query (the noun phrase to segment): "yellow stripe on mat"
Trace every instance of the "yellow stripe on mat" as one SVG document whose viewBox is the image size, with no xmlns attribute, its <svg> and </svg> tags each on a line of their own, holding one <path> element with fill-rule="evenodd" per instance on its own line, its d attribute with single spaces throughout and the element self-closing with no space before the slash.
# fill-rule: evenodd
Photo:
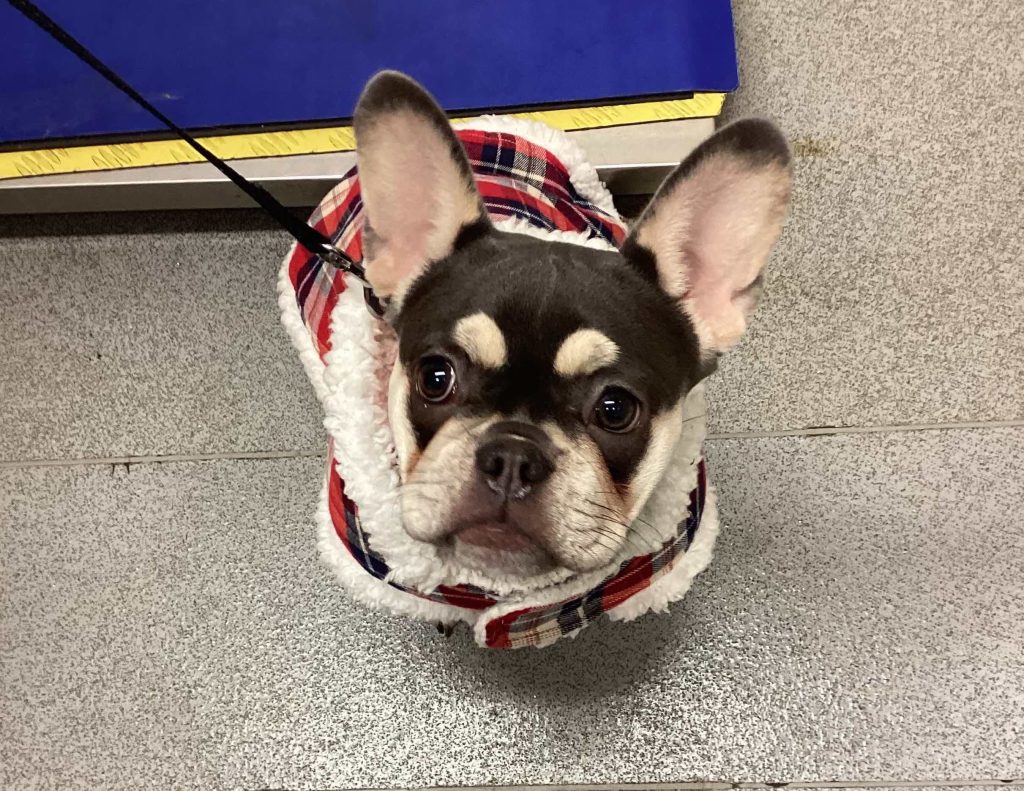
<svg viewBox="0 0 1024 791">
<path fill-rule="evenodd" d="M 91 145 L 23 151 L 0 152 L 0 180 L 22 177 L 122 169 L 204 161 L 201 156 L 180 140 L 152 141 Z M 725 93 L 698 93 L 692 98 L 595 107 L 545 110 L 515 113 L 515 117 L 537 120 L 566 131 L 720 115 Z M 351 125 L 313 129 L 221 135 L 199 138 L 200 142 L 222 159 L 229 160 L 349 151 L 354 148 L 354 136 Z"/>
</svg>

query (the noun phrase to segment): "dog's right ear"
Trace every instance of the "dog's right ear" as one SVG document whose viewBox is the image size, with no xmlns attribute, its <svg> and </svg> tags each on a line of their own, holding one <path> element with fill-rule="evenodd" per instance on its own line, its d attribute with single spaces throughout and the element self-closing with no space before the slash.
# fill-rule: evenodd
<svg viewBox="0 0 1024 791">
<path fill-rule="evenodd" d="M 399 297 L 429 264 L 450 255 L 463 228 L 489 223 L 466 156 L 442 109 L 418 83 L 399 72 L 385 71 L 374 76 L 364 90 L 354 113 L 358 171 L 367 223 L 364 240 L 367 275 L 378 297 Z"/>
</svg>

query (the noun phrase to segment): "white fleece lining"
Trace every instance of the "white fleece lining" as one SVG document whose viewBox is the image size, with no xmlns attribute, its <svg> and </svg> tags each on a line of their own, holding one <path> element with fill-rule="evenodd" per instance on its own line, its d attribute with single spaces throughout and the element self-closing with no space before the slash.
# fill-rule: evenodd
<svg viewBox="0 0 1024 791">
<path fill-rule="evenodd" d="M 533 225 L 523 218 L 514 217 L 498 219 L 491 221 L 496 229 L 503 231 L 517 233 L 530 236 L 547 241 L 570 243 L 585 247 L 603 250 L 616 251 L 617 248 L 599 236 L 589 237 L 585 236 L 576 231 L 560 230 L 546 230 Z"/>
<path fill-rule="evenodd" d="M 541 605 L 580 594 L 613 572 L 624 559 L 654 550 L 675 533 L 677 522 L 687 510 L 689 493 L 696 485 L 696 467 L 705 431 L 703 386 L 695 389 L 685 401 L 683 433 L 661 481 L 654 489 L 639 517 L 647 527 L 631 531 L 629 544 L 607 567 L 568 579 L 572 574 L 565 569 L 527 580 L 505 577 L 494 578 L 454 567 L 432 545 L 412 539 L 402 528 L 397 461 L 386 409 L 388 357 L 394 354 L 393 332 L 367 312 L 359 287 L 351 287 L 341 294 L 330 318 L 332 348 L 322 363 L 302 319 L 288 273 L 288 254 L 279 276 L 279 302 L 283 322 L 326 413 L 324 424 L 335 444 L 334 463 L 351 499 L 358 504 L 360 521 L 373 549 L 381 554 L 392 568 L 392 579 L 419 590 L 431 590 L 440 584 L 470 583 L 509 597 L 483 613 L 428 600 L 403 592 L 371 576 L 357 563 L 338 538 L 327 504 L 327 483 L 323 485 L 317 515 L 319 553 L 355 600 L 412 617 L 444 623 L 463 621 L 475 626 L 475 639 L 483 646 L 487 621 L 522 607 Z M 710 484 L 704 513 L 694 544 L 667 574 L 608 613 L 613 620 L 629 620 L 649 610 L 661 610 L 685 593 L 695 576 L 708 565 L 718 526 L 714 497 Z M 616 216 L 611 197 L 577 146 L 559 131 L 527 120 L 488 117 L 470 127 L 519 135 L 548 149 L 564 162 L 580 195 Z M 544 231 L 519 218 L 494 222 L 501 230 L 604 249 L 615 249 L 607 242 L 570 231 Z"/>
</svg>

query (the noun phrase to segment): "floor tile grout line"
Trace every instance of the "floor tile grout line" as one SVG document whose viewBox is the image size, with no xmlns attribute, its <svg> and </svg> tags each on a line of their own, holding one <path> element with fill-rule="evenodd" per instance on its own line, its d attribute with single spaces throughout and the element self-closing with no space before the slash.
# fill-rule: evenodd
<svg viewBox="0 0 1024 791">
<path fill-rule="evenodd" d="M 191 454 L 121 455 L 117 456 L 61 459 L 0 460 L 0 469 L 52 467 L 139 465 L 157 463 L 183 463 L 209 461 L 255 460 L 277 460 L 322 457 L 326 452 L 322 450 L 285 450 L 244 452 L 231 451 Z M 838 427 L 828 427 L 766 431 L 716 432 L 708 433 L 706 440 L 713 441 L 744 439 L 760 439 L 867 434 L 898 433 L 950 430 L 977 430 L 1024 427 L 1024 419 L 1009 420 Z"/>
<path fill-rule="evenodd" d="M 17 468 L 90 466 L 131 466 L 158 463 L 180 463 L 210 461 L 251 460 L 274 460 L 323 457 L 326 450 L 285 450 L 287 451 L 223 452 L 192 454 L 139 455 L 129 455 L 72 459 L 54 459 L 8 460 L 0 461 L 0 469 Z"/>
<path fill-rule="evenodd" d="M 738 781 L 711 781 L 632 783 L 562 784 L 486 785 L 409 787 L 410 791 L 678 791 L 730 791 L 734 789 L 758 791 L 777 791 L 781 789 L 901 789 L 934 788 L 991 788 L 1002 787 L 1017 788 L 1024 787 L 1024 778 L 943 780 L 799 781 L 778 782 Z M 330 788 L 323 791 L 384 791 L 383 789 L 365 788 L 352 790 Z M 266 791 L 288 791 L 283 787 L 263 790 Z"/>
<path fill-rule="evenodd" d="M 1005 787 L 1017 787 L 1024 786 L 1024 778 L 1003 778 L 999 779 L 985 778 L 968 780 L 962 779 L 942 780 L 862 781 L 801 781 L 786 783 L 784 787 L 788 789 L 847 789 L 851 788 L 868 789 L 877 789 L 952 788 L 971 787 L 982 788 Z M 731 788 L 748 789 L 780 789 L 779 783 L 740 782 L 730 785 Z"/>
<path fill-rule="evenodd" d="M 901 433 L 924 431 L 991 429 L 1024 427 L 1024 419 L 1012 419 L 1010 420 L 953 422 L 837 427 L 822 427 L 768 431 L 711 432 L 707 435 L 706 440 L 752 439 L 860 434 Z"/>
</svg>

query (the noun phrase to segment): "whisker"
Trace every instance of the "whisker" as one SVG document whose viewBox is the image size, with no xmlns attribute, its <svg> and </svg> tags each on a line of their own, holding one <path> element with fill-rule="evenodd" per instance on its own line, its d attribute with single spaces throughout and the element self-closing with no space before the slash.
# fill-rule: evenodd
<svg viewBox="0 0 1024 791">
<path fill-rule="evenodd" d="M 649 540 L 653 539 L 660 540 L 661 536 L 660 531 L 651 523 L 639 517 L 635 518 L 631 524 L 623 520 L 614 510 L 593 502 L 593 504 L 604 508 L 614 515 L 605 518 L 616 523 L 625 529 L 635 533 L 640 537 Z M 592 518 L 597 518 L 597 515 L 588 515 Z M 577 513 L 583 513 L 578 510 Z"/>
<path fill-rule="evenodd" d="M 573 512 L 595 522 L 589 528 L 588 532 L 593 535 L 598 536 L 604 536 L 613 539 L 621 544 L 629 539 L 629 533 L 628 526 L 619 520 L 609 517 L 573 508 Z M 613 530 L 612 525 L 621 528 L 621 532 Z"/>
<path fill-rule="evenodd" d="M 592 513 L 576 508 L 572 508 L 572 512 L 596 522 L 589 529 L 590 534 L 596 538 L 610 538 L 617 542 L 617 546 L 613 547 L 602 541 L 596 541 L 607 549 L 618 549 L 625 545 L 638 552 L 646 551 L 647 547 L 638 544 L 636 540 L 643 537 L 638 530 L 622 521 L 614 518 Z M 614 531 L 606 522 L 622 528 L 622 532 Z M 660 540 L 660 536 L 654 535 L 653 538 Z M 648 541 L 653 536 L 648 536 Z"/>
</svg>

